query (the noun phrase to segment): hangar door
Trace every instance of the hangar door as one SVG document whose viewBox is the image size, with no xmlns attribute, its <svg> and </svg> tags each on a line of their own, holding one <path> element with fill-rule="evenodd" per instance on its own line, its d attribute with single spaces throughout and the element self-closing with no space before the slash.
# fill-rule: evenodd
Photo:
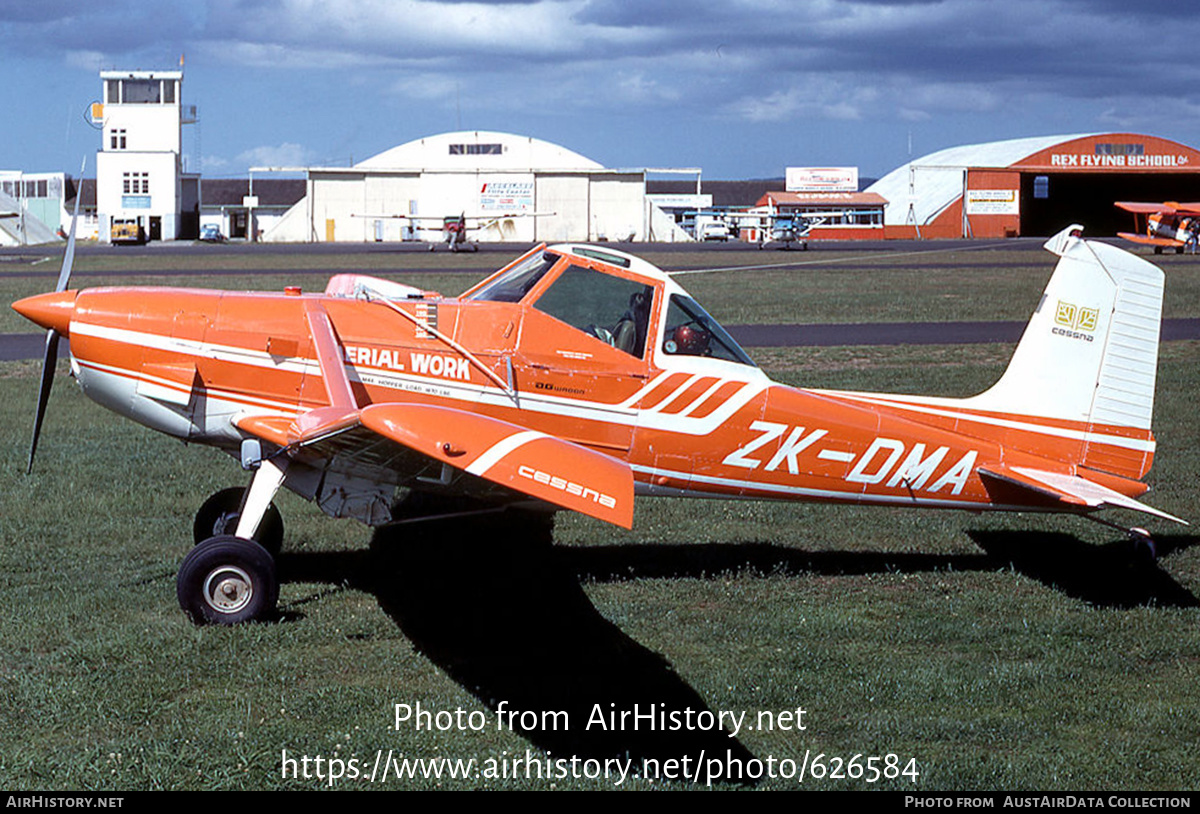
<svg viewBox="0 0 1200 814">
<path fill-rule="evenodd" d="M 1086 234 L 1094 237 L 1113 236 L 1119 231 L 1130 231 L 1134 225 L 1132 215 L 1114 207 L 1115 200 L 1157 202 L 1184 200 L 1189 201 L 1199 198 L 1200 176 L 1193 173 L 1101 173 L 1069 172 L 1051 173 L 1023 172 L 1021 176 L 1021 235 L 1026 236 L 1049 236 L 1074 223 L 1083 224 Z"/>
<path fill-rule="evenodd" d="M 539 174 L 536 179 L 536 207 L 539 212 L 555 212 L 553 216 L 537 218 L 537 240 L 546 242 L 580 240 L 585 241 L 590 239 L 589 178 L 585 175 L 551 175 Z"/>
</svg>

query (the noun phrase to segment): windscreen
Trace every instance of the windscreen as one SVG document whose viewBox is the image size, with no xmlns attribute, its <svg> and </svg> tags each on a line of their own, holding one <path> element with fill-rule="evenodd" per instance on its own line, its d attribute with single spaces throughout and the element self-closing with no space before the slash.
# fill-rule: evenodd
<svg viewBox="0 0 1200 814">
<path fill-rule="evenodd" d="M 751 366 L 755 366 L 752 360 L 724 328 L 697 303 L 689 297 L 677 294 L 671 296 L 662 346 L 663 352 L 670 355 L 686 355 L 716 358 Z"/>
<path fill-rule="evenodd" d="M 545 251 L 531 255 L 515 265 L 507 271 L 467 297 L 466 299 L 501 302 L 519 302 L 553 266 L 562 257 L 554 252 Z"/>
</svg>

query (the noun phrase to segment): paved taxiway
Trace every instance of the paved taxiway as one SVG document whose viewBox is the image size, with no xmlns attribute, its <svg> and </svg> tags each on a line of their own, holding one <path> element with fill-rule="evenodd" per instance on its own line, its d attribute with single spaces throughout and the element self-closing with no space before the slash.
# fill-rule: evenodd
<svg viewBox="0 0 1200 814">
<path fill-rule="evenodd" d="M 429 255 L 423 244 L 275 244 L 255 247 L 237 243 L 213 245 L 179 242 L 152 244 L 139 249 L 91 245 L 78 247 L 77 257 L 161 257 L 173 267 L 127 271 L 77 271 L 72 278 L 103 277 L 245 276 L 256 272 L 249 269 L 178 268 L 181 257 L 244 256 L 259 251 L 278 256 L 369 254 L 407 255 L 413 261 L 404 263 L 404 271 L 471 274 L 480 277 L 512 258 L 521 249 L 510 244 L 483 244 L 478 252 L 464 255 L 465 265 L 453 269 L 418 260 Z M 778 347 L 933 344 L 1017 343 L 1025 321 L 828 324 L 766 324 L 725 326 L 746 348 Z M 993 248 L 1041 252 L 1044 239 L 1026 238 L 998 242 L 968 241 L 871 241 L 823 244 L 822 248 L 852 249 L 874 257 L 904 258 L 904 262 L 888 262 L 888 269 L 924 268 L 919 255 Z M 54 286 L 61 245 L 0 250 L 0 269 L 5 277 L 46 277 L 48 290 Z M 822 258 L 821 249 L 810 251 L 763 251 L 761 268 L 820 267 L 828 264 L 843 269 L 854 268 L 857 257 Z M 0 334 L 0 361 L 41 358 L 44 347 L 44 334 Z M 679 268 L 663 265 L 665 271 L 681 274 L 699 274 L 722 271 L 722 254 L 747 251 L 747 243 L 706 244 L 702 249 L 714 259 L 703 268 Z M 1200 340 L 1200 318 L 1185 318 L 1163 320 L 1162 341 Z M 655 254 L 698 250 L 696 245 L 652 244 L 610 244 L 655 263 Z M 329 268 L 272 268 L 264 273 L 281 276 L 330 276 Z M 1018 263 L 994 263 L 982 255 L 976 260 L 955 259 L 956 267 L 992 268 L 1025 265 Z M 66 342 L 60 344 L 60 358 L 67 354 Z"/>
</svg>

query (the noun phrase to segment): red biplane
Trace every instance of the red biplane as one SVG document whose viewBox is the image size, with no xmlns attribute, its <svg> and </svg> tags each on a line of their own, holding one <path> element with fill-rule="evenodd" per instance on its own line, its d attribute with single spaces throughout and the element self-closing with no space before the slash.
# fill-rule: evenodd
<svg viewBox="0 0 1200 814">
<path fill-rule="evenodd" d="M 1119 237 L 1138 244 L 1152 246 L 1155 254 L 1161 254 L 1165 248 L 1174 249 L 1176 253 L 1182 253 L 1187 249 L 1194 253 L 1200 248 L 1200 203 L 1178 203 L 1174 202 L 1156 203 L 1116 202 L 1115 206 L 1134 214 L 1136 232 L 1118 232 Z"/>
</svg>

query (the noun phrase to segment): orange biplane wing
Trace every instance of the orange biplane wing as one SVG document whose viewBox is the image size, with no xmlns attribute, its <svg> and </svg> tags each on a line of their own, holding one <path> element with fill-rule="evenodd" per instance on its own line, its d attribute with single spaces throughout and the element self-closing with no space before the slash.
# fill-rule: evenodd
<svg viewBox="0 0 1200 814">
<path fill-rule="evenodd" d="M 1118 237 L 1137 244 L 1161 247 L 1176 247 L 1180 245 L 1180 241 L 1175 239 L 1154 237 L 1143 234 L 1124 232 L 1118 232 Z"/>
<path fill-rule="evenodd" d="M 1165 214 L 1200 215 L 1200 203 L 1188 203 L 1168 202 L 1160 203 L 1126 202 L 1118 201 L 1113 204 L 1126 211 L 1136 214 Z"/>
</svg>

